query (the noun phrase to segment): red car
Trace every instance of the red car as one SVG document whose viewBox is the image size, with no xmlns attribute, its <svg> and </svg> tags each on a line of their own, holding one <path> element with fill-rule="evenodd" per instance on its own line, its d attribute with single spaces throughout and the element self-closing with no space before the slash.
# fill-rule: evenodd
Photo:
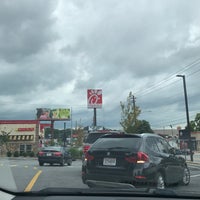
<svg viewBox="0 0 200 200">
<path fill-rule="evenodd" d="M 83 154 L 84 154 L 88 151 L 90 147 L 97 139 L 106 134 L 121 134 L 125 133 L 120 131 L 106 130 L 97 130 L 99 131 L 94 131 L 89 133 L 87 137 L 85 138 L 83 146 Z"/>
</svg>

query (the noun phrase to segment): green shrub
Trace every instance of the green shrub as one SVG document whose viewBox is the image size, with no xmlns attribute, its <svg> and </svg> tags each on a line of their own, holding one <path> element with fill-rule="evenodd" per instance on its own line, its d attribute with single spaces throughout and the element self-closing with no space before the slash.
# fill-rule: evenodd
<svg viewBox="0 0 200 200">
<path fill-rule="evenodd" d="M 23 152 L 22 156 L 27 157 L 27 153 L 25 152 Z"/>
<path fill-rule="evenodd" d="M 35 154 L 32 150 L 30 153 L 29 151 L 29 156 L 32 157 L 36 156 L 35 155 Z"/>
<path fill-rule="evenodd" d="M 73 147 L 69 149 L 69 150 L 71 154 L 73 159 L 80 159 L 81 157 L 80 152 L 77 148 Z"/>
<path fill-rule="evenodd" d="M 83 150 L 79 150 L 79 154 L 80 158 L 82 158 L 83 152 Z"/>
<path fill-rule="evenodd" d="M 12 156 L 12 152 L 10 151 L 7 152 L 7 157 L 11 157 Z"/>
<path fill-rule="evenodd" d="M 19 152 L 17 151 L 15 151 L 13 155 L 15 157 L 19 157 Z"/>
</svg>

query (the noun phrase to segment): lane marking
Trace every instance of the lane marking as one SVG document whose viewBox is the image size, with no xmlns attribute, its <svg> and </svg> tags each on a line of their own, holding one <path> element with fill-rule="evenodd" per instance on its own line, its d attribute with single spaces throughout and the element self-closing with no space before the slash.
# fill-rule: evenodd
<svg viewBox="0 0 200 200">
<path fill-rule="evenodd" d="M 195 177 L 199 177 L 200 175 L 200 174 L 195 174 L 197 175 L 193 175 L 189 176 L 192 178 Z"/>
<path fill-rule="evenodd" d="M 194 166 L 196 165 L 192 166 L 189 166 L 190 169 L 200 169 L 200 166 Z"/>
<path fill-rule="evenodd" d="M 34 176 L 25 189 L 24 192 L 30 192 L 35 183 L 42 172 L 40 169 Z"/>
<path fill-rule="evenodd" d="M 11 167 L 16 167 L 18 165 L 14 164 L 12 165 L 9 166 Z"/>
</svg>

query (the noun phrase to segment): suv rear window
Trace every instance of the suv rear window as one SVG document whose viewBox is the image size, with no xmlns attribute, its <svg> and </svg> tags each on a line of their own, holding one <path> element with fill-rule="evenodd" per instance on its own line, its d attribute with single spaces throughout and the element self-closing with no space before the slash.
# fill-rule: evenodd
<svg viewBox="0 0 200 200">
<path fill-rule="evenodd" d="M 106 134 L 117 134 L 117 132 L 93 132 L 91 133 L 90 133 L 84 141 L 86 143 L 93 144 L 97 139 Z"/>
<path fill-rule="evenodd" d="M 142 140 L 142 138 L 138 137 L 121 137 L 107 137 L 103 138 L 99 138 L 91 148 L 92 149 L 101 149 L 110 148 L 122 148 L 129 149 L 133 151 L 138 151 L 138 150 L 140 147 Z"/>
</svg>

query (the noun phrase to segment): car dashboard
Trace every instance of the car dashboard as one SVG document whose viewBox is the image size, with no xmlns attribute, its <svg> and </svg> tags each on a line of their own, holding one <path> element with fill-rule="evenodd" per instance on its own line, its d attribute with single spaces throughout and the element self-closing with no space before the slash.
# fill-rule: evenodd
<svg viewBox="0 0 200 200">
<path fill-rule="evenodd" d="M 127 191 L 121 192 L 116 192 L 107 191 L 107 189 L 104 193 L 102 190 L 96 190 L 96 189 L 92 192 L 81 191 L 79 192 L 74 192 L 74 188 L 73 190 L 72 188 L 70 193 L 70 189 L 66 192 L 64 192 L 62 188 L 58 190 L 59 189 L 53 189 L 53 191 L 51 187 L 51 192 L 49 192 L 49 189 L 45 190 L 41 192 L 14 192 L 0 191 L 0 199 L 9 200 L 42 200 L 75 200 L 134 200 L 132 199 L 139 200 L 156 200 L 154 199 L 161 200 L 166 199 L 175 200 L 179 199 L 183 200 L 194 199 L 200 199 L 200 196 L 195 196 L 192 192 L 190 196 L 190 194 L 178 195 L 173 192 L 174 191 L 168 190 L 154 190 L 143 192 L 134 191 L 134 192 Z"/>
</svg>

